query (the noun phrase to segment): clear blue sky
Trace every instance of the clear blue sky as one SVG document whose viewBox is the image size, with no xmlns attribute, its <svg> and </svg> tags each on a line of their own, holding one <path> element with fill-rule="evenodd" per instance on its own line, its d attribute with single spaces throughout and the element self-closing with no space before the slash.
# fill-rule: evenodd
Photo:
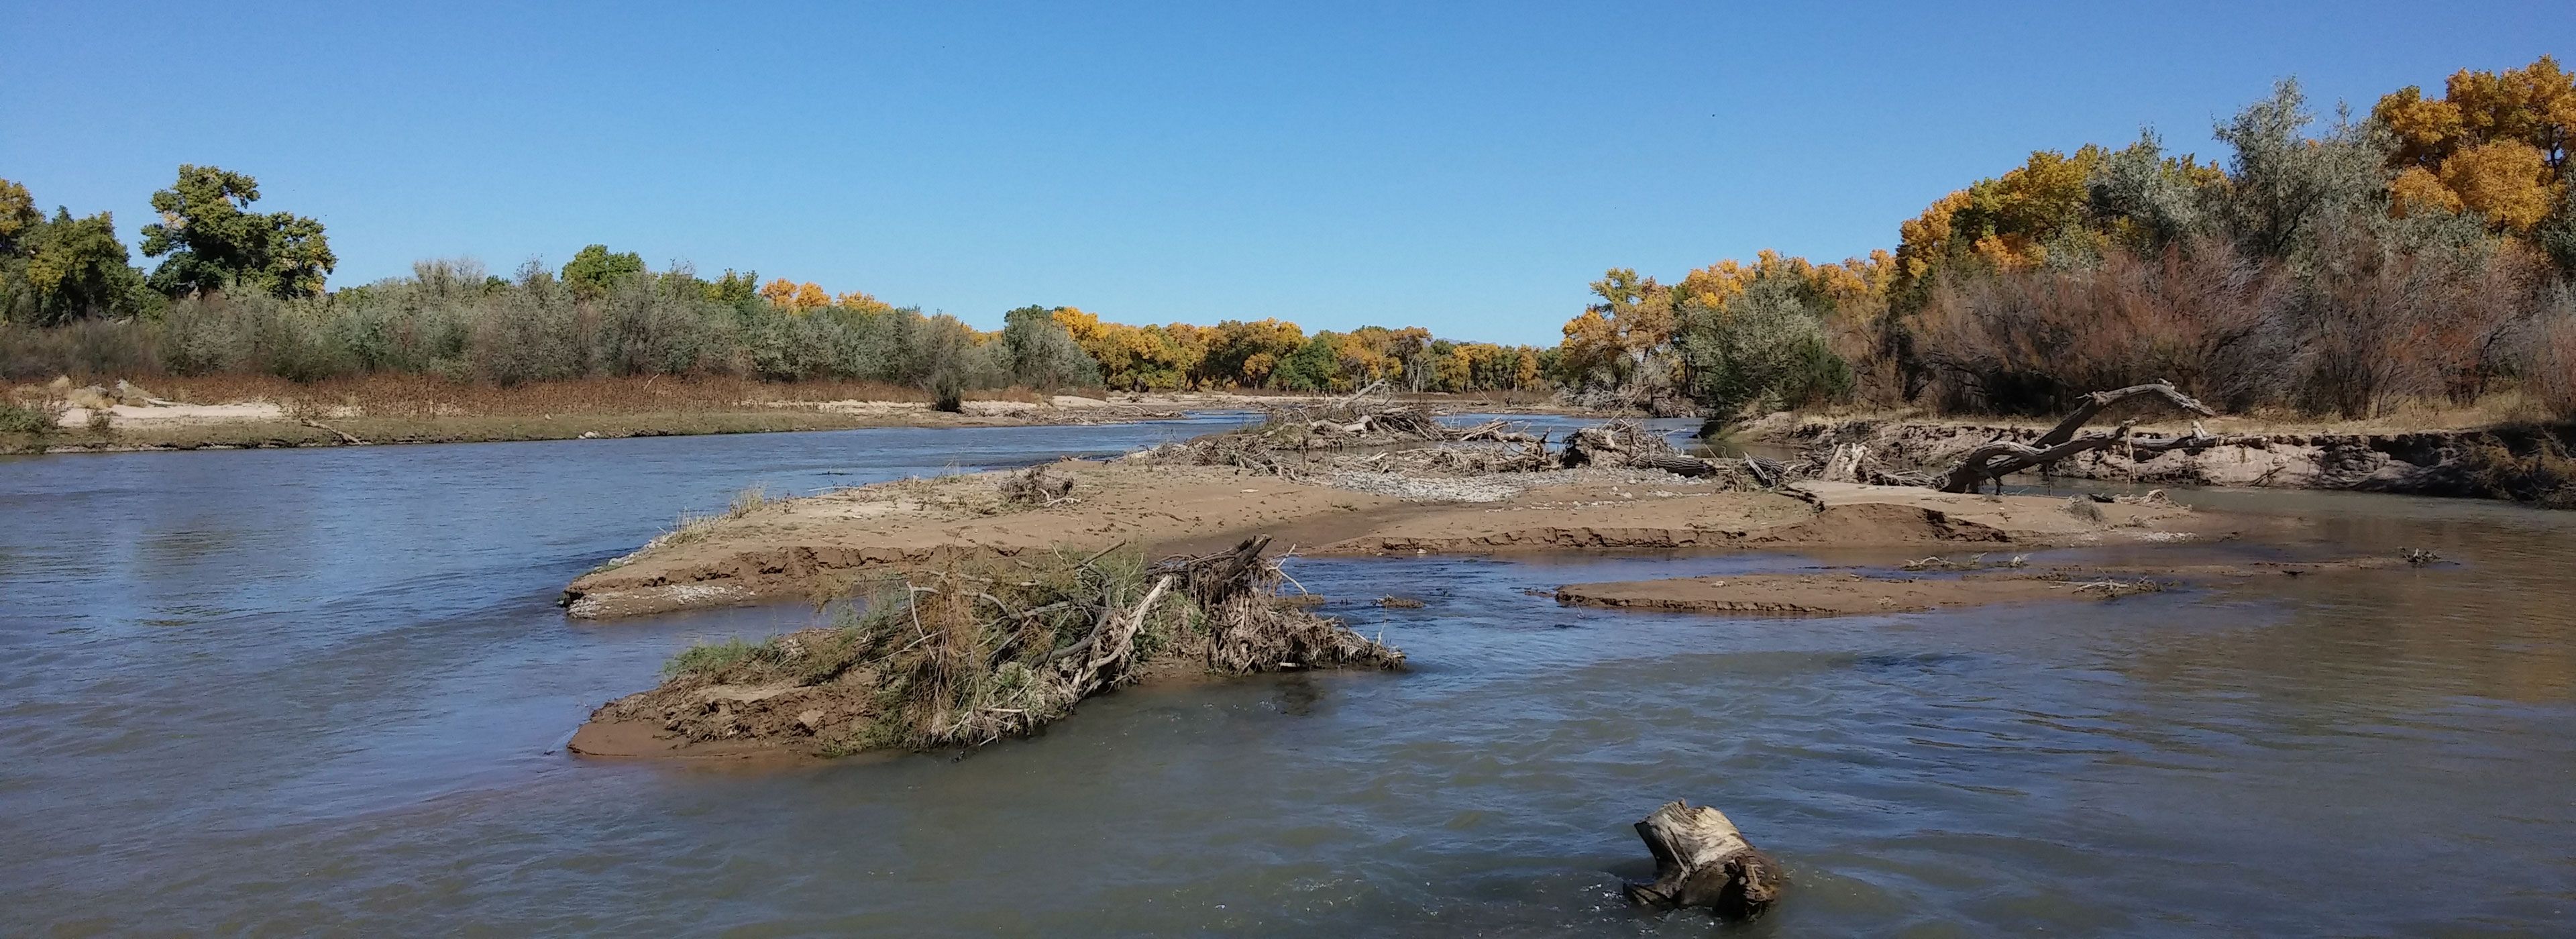
<svg viewBox="0 0 2576 939">
<path fill-rule="evenodd" d="M 2124 141 L 2151 123 L 2175 146 L 2208 151 L 2210 123 L 2294 74 L 2322 101 L 2368 102 L 2405 83 L 2436 87 L 2453 69 L 2517 67 L 2540 54 L 2576 55 L 2576 13 L 2565 4 L 2200 3 L 1971 5 L 1643 4 L 703 4 L 165 4 L 0 0 L 0 174 L 79 214 L 110 209 L 131 237 L 180 162 L 212 163 L 259 177 L 266 206 L 320 217 L 341 260 L 334 286 L 402 274 L 416 258 L 470 255 L 503 272 L 534 255 L 555 266 L 592 241 L 701 270 L 753 269 L 993 324 L 1012 305 L 1069 303 L 1127 323 L 1286 316 L 1314 328 L 1416 323 L 1457 338 L 1549 343 L 1604 268 L 1629 265 L 1662 277 L 1766 247 L 1830 260 L 1894 245 L 1896 224 L 1942 193 L 2015 165 L 2028 150 Z"/>
</svg>

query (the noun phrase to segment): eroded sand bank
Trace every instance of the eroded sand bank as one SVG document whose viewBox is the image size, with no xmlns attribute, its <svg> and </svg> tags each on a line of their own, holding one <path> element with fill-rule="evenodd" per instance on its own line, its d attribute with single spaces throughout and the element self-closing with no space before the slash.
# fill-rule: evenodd
<svg viewBox="0 0 2576 939">
<path fill-rule="evenodd" d="M 2211 524 L 2172 504 L 2100 504 L 2078 511 L 2056 497 L 1951 495 L 1923 489 L 1812 482 L 1799 484 L 1801 494 L 1750 492 L 1650 471 L 1597 469 L 1491 475 L 1439 482 L 1357 472 L 1295 480 L 1225 468 L 1124 460 L 1056 464 L 1074 483 L 1072 503 L 1043 507 L 1014 506 L 999 497 L 1000 472 L 885 483 L 775 503 L 685 529 L 570 583 L 563 600 L 575 617 L 604 618 L 839 592 L 854 578 L 953 557 L 1012 555 L 1059 545 L 1105 548 L 1127 542 L 1161 553 L 1201 550 L 1253 533 L 1271 534 L 1278 546 L 1320 556 L 1413 553 L 1486 554 L 1562 550 L 1715 550 L 1781 545 L 1889 546 L 1944 543 L 2077 545 L 2184 537 Z"/>
</svg>

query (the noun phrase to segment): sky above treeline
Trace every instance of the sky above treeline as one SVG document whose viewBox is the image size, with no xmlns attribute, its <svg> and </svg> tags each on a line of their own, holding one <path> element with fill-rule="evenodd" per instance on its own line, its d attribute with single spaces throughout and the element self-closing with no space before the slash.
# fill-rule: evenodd
<svg viewBox="0 0 2576 939">
<path fill-rule="evenodd" d="M 400 275 L 418 258 L 473 257 L 502 273 L 533 257 L 553 267 L 593 241 L 706 273 L 749 269 L 997 326 L 1005 308 L 1067 304 L 1133 323 L 1281 317 L 1315 328 L 1418 324 L 1457 338 L 1550 344 L 1605 268 L 1625 265 L 1664 277 L 1766 247 L 1827 261 L 1895 245 L 1897 224 L 1942 194 L 2016 165 L 2031 149 L 2125 142 L 2151 124 L 2176 148 L 2210 153 L 2209 125 L 2294 74 L 2320 103 L 2368 104 L 2407 83 L 2436 88 L 2454 69 L 2519 67 L 2541 54 L 2576 55 L 2576 13 L 2559 3 L 1763 4 L 476 4 L 184 4 L 0 0 L 0 176 L 25 182 L 42 206 L 112 212 L 131 241 L 179 163 L 212 164 L 258 177 L 267 207 L 321 218 L 340 260 L 334 287 Z"/>
</svg>

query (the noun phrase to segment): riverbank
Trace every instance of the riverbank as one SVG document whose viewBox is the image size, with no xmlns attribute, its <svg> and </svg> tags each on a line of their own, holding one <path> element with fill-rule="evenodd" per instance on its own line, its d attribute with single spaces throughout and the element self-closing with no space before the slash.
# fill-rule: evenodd
<svg viewBox="0 0 2576 939">
<path fill-rule="evenodd" d="M 893 401 L 842 401 L 751 409 L 542 414 L 463 414 L 384 416 L 363 413 L 295 417 L 273 404 L 110 408 L 107 430 L 89 428 L 90 409 L 72 408 L 62 419 L 65 429 L 46 435 L 4 435 L 0 452 L 35 453 L 119 452 L 558 440 L 835 430 L 884 427 L 996 427 L 1107 423 L 1179 418 L 1187 411 L 1177 403 L 1116 404 L 1085 399 L 1078 403 L 1045 405 L 1008 401 L 968 401 L 959 412 L 940 411 L 925 403 Z"/>
<path fill-rule="evenodd" d="M 408 375 L 303 384 L 271 379 L 161 379 L 150 392 L 124 383 L 74 387 L 67 381 L 19 387 L 8 396 L 43 421 L 34 430 L 0 430 L 0 455 L 588 439 L 904 427 L 948 428 L 1077 425 L 1175 419 L 1192 412 L 1244 411 L 1321 400 L 1318 396 L 1222 392 L 1175 392 L 1046 394 L 1020 389 L 969 393 L 956 411 L 942 411 L 920 390 L 860 382 L 765 383 L 721 380 L 594 379 L 536 384 L 514 389 L 452 384 Z M 1422 395 L 1413 399 L 1452 410 L 1499 413 L 1560 414 L 1578 411 L 1513 397 Z"/>
<path fill-rule="evenodd" d="M 2199 429 L 2224 442 L 2201 448 L 2138 454 L 2114 447 L 2076 455 L 2018 476 L 2027 480 L 2054 478 L 2142 484 L 2334 490 L 2507 500 L 2555 508 L 2576 508 L 2576 425 L 2462 415 L 2456 420 L 2298 424 L 2243 418 L 2140 421 L 2132 429 L 2141 434 L 2181 435 Z M 1761 419 L 1738 433 L 1738 439 L 1800 450 L 1821 457 L 1857 446 L 1869 467 L 1886 471 L 1941 471 L 1973 449 L 1993 441 L 2030 443 L 2039 439 L 2055 422 L 1992 419 L 1952 420 L 1910 415 L 1808 416 L 1782 413 Z"/>
</svg>

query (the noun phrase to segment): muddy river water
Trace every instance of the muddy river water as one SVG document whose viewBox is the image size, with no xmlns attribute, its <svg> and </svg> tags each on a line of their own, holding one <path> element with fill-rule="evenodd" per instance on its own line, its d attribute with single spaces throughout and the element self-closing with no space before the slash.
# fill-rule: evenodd
<svg viewBox="0 0 2576 939">
<path fill-rule="evenodd" d="M 1207 428 L 1160 426 L 912 430 L 477 445 L 0 459 L 0 935 L 276 933 L 1675 935 L 1716 932 L 1704 917 L 1631 912 L 1616 887 L 1651 866 L 1629 825 L 1671 797 L 1719 805 L 1792 871 L 1784 906 L 1741 934 L 2568 934 L 2576 903 L 2576 517 L 2484 503 L 2296 493 L 2187 492 L 2198 505 L 2309 519 L 2299 533 L 2187 549 L 2235 556 L 2431 548 L 2457 564 L 2281 584 L 2262 595 L 2181 590 L 2105 603 L 1822 620 L 1764 620 L 1565 609 L 1524 591 L 1563 583 L 1844 562 L 1828 555 L 1296 561 L 1291 572 L 1340 613 L 1409 652 L 1406 674 L 1304 675 L 1109 695 L 1043 735 L 965 757 L 905 756 L 762 771 L 579 761 L 559 748 L 592 706 L 651 684 L 661 661 L 692 641 L 777 632 L 811 620 L 802 608 L 756 608 L 597 624 L 565 621 L 552 601 L 568 579 L 752 481 L 795 491 L 1134 446 Z M 1423 609 L 1381 610 L 1364 601 L 1391 592 L 1423 597 Z"/>
</svg>

